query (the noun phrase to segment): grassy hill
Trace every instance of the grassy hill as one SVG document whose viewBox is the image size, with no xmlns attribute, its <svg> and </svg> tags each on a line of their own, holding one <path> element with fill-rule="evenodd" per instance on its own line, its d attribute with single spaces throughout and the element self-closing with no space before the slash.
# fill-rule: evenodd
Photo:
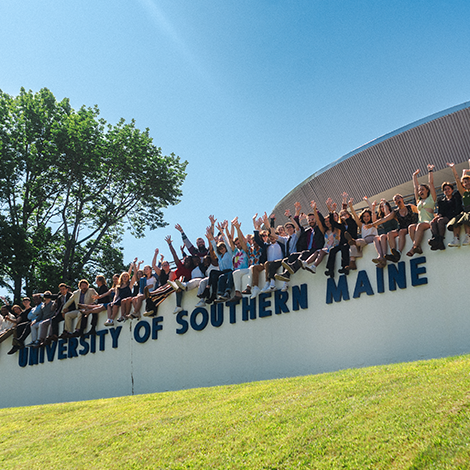
<svg viewBox="0 0 470 470">
<path fill-rule="evenodd" d="M 470 355 L 444 359 L 343 371 L 320 375 L 228 386 L 101 400 L 0 410 L 0 469 L 93 468 L 232 469 L 340 469 L 470 469 Z"/>
</svg>

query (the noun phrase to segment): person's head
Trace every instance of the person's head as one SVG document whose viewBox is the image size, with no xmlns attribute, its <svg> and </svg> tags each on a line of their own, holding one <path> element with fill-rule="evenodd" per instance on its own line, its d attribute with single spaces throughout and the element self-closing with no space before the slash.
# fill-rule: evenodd
<svg viewBox="0 0 470 470">
<path fill-rule="evenodd" d="M 295 231 L 295 227 L 292 222 L 288 222 L 284 225 L 285 231 L 289 237 L 293 235 Z"/>
<path fill-rule="evenodd" d="M 269 235 L 268 237 L 268 241 L 272 244 L 276 243 L 277 239 L 274 235 Z"/>
<path fill-rule="evenodd" d="M 430 192 L 430 188 L 428 184 L 420 184 L 418 187 L 418 195 L 419 199 L 425 199 L 429 197 Z"/>
<path fill-rule="evenodd" d="M 350 218 L 350 215 L 348 211 L 344 209 L 340 211 L 339 216 L 342 220 L 346 220 Z"/>
<path fill-rule="evenodd" d="M 260 238 L 261 238 L 263 242 L 267 243 L 268 241 L 269 231 L 265 230 L 262 230 L 260 233 Z"/>
<path fill-rule="evenodd" d="M 53 296 L 51 292 L 49 291 L 45 291 L 43 297 L 44 297 L 44 301 L 47 305 L 50 301 L 51 302 Z"/>
<path fill-rule="evenodd" d="M 461 179 L 461 183 L 465 190 L 470 190 L 470 175 L 464 175 Z"/>
<path fill-rule="evenodd" d="M 283 225 L 278 225 L 276 228 L 275 233 L 279 235 L 280 236 L 286 236 L 286 233 Z"/>
<path fill-rule="evenodd" d="M 9 308 L 6 306 L 2 306 L 0 312 L 0 314 L 4 317 L 6 317 L 9 313 Z"/>
<path fill-rule="evenodd" d="M 385 206 L 387 206 L 390 213 L 391 211 L 391 206 L 389 202 L 387 201 L 381 201 L 379 205 L 378 212 L 379 217 L 382 218 L 386 216 L 385 210 Z"/>
<path fill-rule="evenodd" d="M 226 246 L 224 242 L 220 242 L 218 243 L 217 244 L 217 252 L 218 254 L 223 256 L 227 251 L 227 250 Z"/>
<path fill-rule="evenodd" d="M 368 209 L 364 209 L 366 210 L 363 210 L 360 216 L 360 221 L 365 224 L 369 224 L 371 222 L 372 218 L 372 212 Z"/>
<path fill-rule="evenodd" d="M 137 279 L 141 279 L 144 275 L 144 271 L 139 269 L 136 273 L 136 275 Z"/>
<path fill-rule="evenodd" d="M 247 244 L 252 245 L 253 243 L 253 235 L 251 234 L 247 234 L 245 237 Z"/>
<path fill-rule="evenodd" d="M 33 294 L 32 298 L 34 305 L 38 305 L 42 302 L 42 298 L 41 294 L 37 293 L 35 294 Z"/>
<path fill-rule="evenodd" d="M 313 228 L 316 226 L 315 214 L 313 213 L 309 213 L 307 216 L 307 221 L 309 226 Z"/>
<path fill-rule="evenodd" d="M 87 280 L 86 279 L 82 279 L 79 283 L 79 285 L 78 286 L 82 293 L 84 293 L 88 290 L 89 286 L 89 284 Z"/>
<path fill-rule="evenodd" d="M 58 287 L 61 295 L 66 295 L 68 291 L 68 286 L 64 283 L 60 283 Z"/>
<path fill-rule="evenodd" d="M 191 256 L 193 267 L 194 268 L 198 267 L 200 264 L 200 260 L 201 260 L 199 256 L 198 255 L 195 255 Z"/>
<path fill-rule="evenodd" d="M 210 255 L 205 255 L 203 259 L 203 263 L 204 267 L 208 268 L 211 264 L 211 259 Z"/>
<path fill-rule="evenodd" d="M 122 272 L 120 276 L 119 275 L 119 279 L 118 283 L 121 287 L 126 285 L 129 284 L 130 278 L 128 272 Z"/>
<path fill-rule="evenodd" d="M 25 309 L 26 309 L 30 308 L 31 304 L 31 299 L 29 297 L 25 297 L 22 299 L 22 303 Z"/>
<path fill-rule="evenodd" d="M 102 275 L 97 275 L 95 281 L 98 287 L 100 287 L 104 285 L 106 285 L 106 280 L 104 276 Z"/>
<path fill-rule="evenodd" d="M 150 278 L 152 274 L 152 269 L 150 265 L 145 265 L 143 269 L 143 274 L 144 272 L 145 277 Z"/>
<path fill-rule="evenodd" d="M 162 264 L 162 270 L 166 273 L 168 274 L 170 271 L 170 266 L 168 261 L 163 261 Z"/>
<path fill-rule="evenodd" d="M 19 316 L 21 314 L 22 310 L 20 306 L 18 305 L 13 305 L 11 309 L 11 311 L 15 316 Z"/>
<path fill-rule="evenodd" d="M 204 249 L 205 247 L 205 242 L 203 238 L 197 238 L 196 241 L 196 245 L 198 248 L 199 249 Z"/>
<path fill-rule="evenodd" d="M 401 194 L 397 194 L 393 196 L 393 200 L 394 202 L 398 207 L 402 207 L 404 204 L 404 200 L 402 195 Z"/>
<path fill-rule="evenodd" d="M 234 240 L 234 244 L 235 246 L 238 250 L 242 250 L 241 242 L 240 241 L 238 237 L 237 236 Z"/>
<path fill-rule="evenodd" d="M 447 197 L 449 194 L 452 195 L 454 189 L 454 185 L 452 183 L 448 182 L 443 182 L 441 186 L 441 190 Z"/>
<path fill-rule="evenodd" d="M 331 220 L 330 222 L 330 217 L 326 217 L 324 220 L 324 223 L 327 229 L 330 230 L 332 229 Z"/>
<path fill-rule="evenodd" d="M 119 274 L 114 274 L 112 279 L 113 281 L 113 287 L 117 286 L 119 282 L 119 278 L 120 278 Z"/>
</svg>

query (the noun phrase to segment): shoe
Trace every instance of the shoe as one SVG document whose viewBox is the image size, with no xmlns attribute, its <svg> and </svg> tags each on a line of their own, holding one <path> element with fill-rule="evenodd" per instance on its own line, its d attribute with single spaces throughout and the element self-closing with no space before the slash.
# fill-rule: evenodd
<svg viewBox="0 0 470 470">
<path fill-rule="evenodd" d="M 379 264 L 378 262 L 377 266 L 382 269 L 386 267 L 387 265 L 387 260 L 385 258 L 381 258 Z"/>
<path fill-rule="evenodd" d="M 186 285 L 182 283 L 179 279 L 177 279 L 173 282 L 178 286 L 178 288 L 182 290 L 186 290 Z"/>
<path fill-rule="evenodd" d="M 167 283 L 171 286 L 174 291 L 180 290 L 179 289 L 179 288 L 177 284 L 173 281 L 169 281 L 168 279 Z"/>
<path fill-rule="evenodd" d="M 52 341 L 51 337 L 47 337 L 43 342 L 43 346 L 46 346 L 51 344 L 52 342 Z"/>
<path fill-rule="evenodd" d="M 470 234 L 466 234 L 466 235 L 462 243 L 462 246 L 466 246 L 470 245 Z"/>
<path fill-rule="evenodd" d="M 67 339 L 71 337 L 71 334 L 68 332 L 64 330 L 62 334 L 58 337 L 61 339 Z"/>
<path fill-rule="evenodd" d="M 39 348 L 41 344 L 40 340 L 36 340 L 32 345 L 31 347 L 34 348 Z"/>
<path fill-rule="evenodd" d="M 284 282 L 284 283 L 281 289 L 281 292 L 287 292 L 287 291 L 289 287 L 289 282 Z"/>
<path fill-rule="evenodd" d="M 348 233 L 350 232 L 345 231 L 344 234 L 344 236 L 350 246 L 357 246 L 356 240 Z"/>
<path fill-rule="evenodd" d="M 81 335 L 79 330 L 75 330 L 70 336 L 71 337 L 80 337 L 80 335 Z"/>
<path fill-rule="evenodd" d="M 96 331 L 95 327 L 92 327 L 87 334 L 91 336 L 95 336 L 96 335 Z"/>
<path fill-rule="evenodd" d="M 20 350 L 20 347 L 18 346 L 13 346 L 7 354 L 9 355 L 13 355 L 15 353 L 19 350 Z"/>
<path fill-rule="evenodd" d="M 109 317 L 104 324 L 104 326 L 113 326 L 114 324 L 114 323 L 113 319 L 109 319 Z"/>
<path fill-rule="evenodd" d="M 416 246 L 414 249 L 415 253 L 420 254 L 424 253 L 423 252 L 422 248 L 420 246 Z"/>
<path fill-rule="evenodd" d="M 25 345 L 25 347 L 32 347 L 35 343 L 35 341 L 33 341 Z"/>
<path fill-rule="evenodd" d="M 314 264 L 308 265 L 306 261 L 302 261 L 302 267 L 303 269 L 308 271 L 314 274 L 316 273 L 316 266 Z"/>
<path fill-rule="evenodd" d="M 294 271 L 290 265 L 286 262 L 282 261 L 282 263 L 281 263 L 284 268 L 289 272 L 289 274 L 293 275 L 294 273 Z"/>
<path fill-rule="evenodd" d="M 394 247 L 393 249 L 392 247 L 391 252 L 394 257 L 394 262 L 398 262 L 399 261 L 401 257 L 401 253 L 397 250 Z"/>
<path fill-rule="evenodd" d="M 345 267 L 340 269 L 339 268 L 338 273 L 342 274 L 349 275 L 350 268 L 349 267 Z"/>
<path fill-rule="evenodd" d="M 274 280 L 271 280 L 271 282 L 269 286 L 268 292 L 275 291 L 276 289 L 276 285 Z"/>
<path fill-rule="evenodd" d="M 275 279 L 278 280 L 286 282 L 289 282 L 290 280 L 290 275 L 289 277 L 288 273 L 284 273 L 280 274 L 275 274 Z"/>
<path fill-rule="evenodd" d="M 460 247 L 460 239 L 458 237 L 454 237 L 452 241 L 453 242 L 448 243 L 448 246 L 451 247 Z"/>
<path fill-rule="evenodd" d="M 51 342 L 54 342 L 58 340 L 58 336 L 54 334 L 49 337 L 49 338 Z"/>
<path fill-rule="evenodd" d="M 444 250 L 446 249 L 445 245 L 442 240 L 437 244 L 436 249 L 440 250 Z"/>
<path fill-rule="evenodd" d="M 206 305 L 206 303 L 204 299 L 201 299 L 196 305 L 195 307 L 205 307 Z"/>
<path fill-rule="evenodd" d="M 143 316 L 148 317 L 154 316 L 154 314 L 155 314 L 153 310 L 149 311 L 147 311 L 143 313 Z"/>
<path fill-rule="evenodd" d="M 120 323 L 126 321 L 127 319 L 126 317 L 122 316 L 118 318 L 117 321 L 118 322 Z"/>
<path fill-rule="evenodd" d="M 411 257 L 416 253 L 415 249 L 414 245 L 410 251 L 406 253 L 407 256 Z"/>
<path fill-rule="evenodd" d="M 135 312 L 131 313 L 128 317 L 128 318 L 133 319 L 140 319 L 140 314 L 138 314 Z"/>
<path fill-rule="evenodd" d="M 254 286 L 252 290 L 251 299 L 255 299 L 261 292 L 260 288 L 258 286 Z"/>
<path fill-rule="evenodd" d="M 177 306 L 173 312 L 173 314 L 177 314 L 182 311 L 183 311 L 183 308 L 179 306 Z"/>
<path fill-rule="evenodd" d="M 261 293 L 265 293 L 270 291 L 270 283 L 269 281 L 267 282 L 266 283 L 264 287 L 261 291 Z"/>
<path fill-rule="evenodd" d="M 242 294 L 246 295 L 250 295 L 252 294 L 251 287 L 252 286 L 247 286 L 245 290 L 242 291 Z"/>
<path fill-rule="evenodd" d="M 233 302 L 233 303 L 237 302 L 243 298 L 244 297 L 240 294 L 235 294 L 233 297 L 228 300 L 228 302 Z"/>
<path fill-rule="evenodd" d="M 357 270 L 357 268 L 356 261 L 351 259 L 350 260 L 349 265 L 349 269 L 352 270 Z"/>
<path fill-rule="evenodd" d="M 325 270 L 325 275 L 331 277 L 329 278 L 334 278 L 334 271 L 327 270 L 326 272 Z"/>
</svg>

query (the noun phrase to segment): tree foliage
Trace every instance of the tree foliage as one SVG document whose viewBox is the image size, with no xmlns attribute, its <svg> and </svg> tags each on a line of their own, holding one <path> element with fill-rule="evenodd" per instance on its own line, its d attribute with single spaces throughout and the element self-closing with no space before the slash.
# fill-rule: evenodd
<svg viewBox="0 0 470 470">
<path fill-rule="evenodd" d="M 22 290 L 28 293 L 56 286 L 58 282 L 73 282 L 82 276 L 122 268 L 122 256 L 119 244 L 124 230 L 130 229 L 135 237 L 142 237 L 146 229 L 152 230 L 165 225 L 162 209 L 179 202 L 187 164 L 173 154 L 166 156 L 154 145 L 148 129 L 141 131 L 135 127 L 135 121 L 127 123 L 122 119 L 114 126 L 100 118 L 98 107 L 82 107 L 75 112 L 67 98 L 58 103 L 51 91 L 45 88 L 36 93 L 22 89 L 16 98 L 0 91 L 0 238 L 0 283 L 11 291 L 18 300 Z"/>
</svg>

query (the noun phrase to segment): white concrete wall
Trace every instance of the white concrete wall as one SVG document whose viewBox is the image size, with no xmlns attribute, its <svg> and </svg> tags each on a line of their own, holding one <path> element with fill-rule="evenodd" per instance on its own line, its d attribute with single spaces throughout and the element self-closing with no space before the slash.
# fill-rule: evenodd
<svg viewBox="0 0 470 470">
<path fill-rule="evenodd" d="M 224 324 L 216 328 L 209 323 L 203 331 L 196 331 L 190 327 L 185 334 L 176 334 L 181 327 L 173 313 L 175 300 L 173 295 L 160 306 L 159 315 L 163 318 L 158 337 L 139 344 L 133 336 L 137 320 L 124 323 L 118 339 L 118 347 L 113 349 L 109 330 L 105 338 L 105 350 L 60 360 L 56 351 L 52 362 L 19 367 L 19 353 L 12 356 L 6 354 L 12 345 L 9 339 L 0 345 L 0 367 L 2 374 L 0 389 L 0 407 L 8 407 L 129 395 L 244 382 L 325 372 L 334 370 L 455 355 L 470 352 L 470 311 L 461 299 L 464 295 L 467 263 L 470 258 L 470 247 L 450 248 L 442 252 L 432 252 L 425 246 L 423 255 L 415 255 L 414 259 L 425 257 L 417 267 L 427 272 L 419 274 L 418 279 L 427 279 L 427 284 L 412 287 L 411 282 L 410 258 L 404 256 L 407 288 L 388 291 L 388 268 L 384 269 L 385 293 L 377 293 L 376 267 L 370 260 L 376 256 L 373 246 L 367 246 L 358 264 L 359 270 L 351 273 L 347 278 L 350 300 L 326 304 L 327 281 L 322 264 L 315 275 L 302 270 L 292 277 L 291 286 L 306 285 L 308 308 L 292 310 L 292 289 L 289 289 L 289 312 L 243 321 L 241 304 L 235 307 L 236 323 L 229 323 L 229 308 L 224 304 Z M 352 298 L 359 271 L 367 272 L 374 295 L 361 294 L 359 298 Z M 183 306 L 190 317 L 196 304 L 195 290 L 184 295 Z M 103 325 L 106 316 L 102 312 L 98 329 L 107 330 Z M 274 303 L 274 294 L 269 294 L 266 300 Z M 143 322 L 151 323 L 151 319 L 143 318 Z"/>
</svg>

